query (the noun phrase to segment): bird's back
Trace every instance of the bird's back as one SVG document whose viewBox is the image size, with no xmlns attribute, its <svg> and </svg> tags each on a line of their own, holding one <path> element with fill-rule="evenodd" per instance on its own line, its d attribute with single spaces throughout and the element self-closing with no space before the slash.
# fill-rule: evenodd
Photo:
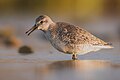
<svg viewBox="0 0 120 80">
<path fill-rule="evenodd" d="M 73 44 L 89 44 L 102 46 L 107 45 L 107 43 L 100 39 L 96 37 L 84 29 L 78 26 L 72 25 L 68 23 L 60 22 L 58 22 L 56 23 L 58 27 L 56 28 L 58 29 L 57 32 L 58 36 L 61 41 Z"/>
</svg>

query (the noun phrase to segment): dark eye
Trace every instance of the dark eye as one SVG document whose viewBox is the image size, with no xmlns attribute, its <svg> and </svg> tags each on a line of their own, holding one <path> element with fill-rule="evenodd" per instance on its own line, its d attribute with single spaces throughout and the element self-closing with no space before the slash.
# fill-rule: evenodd
<svg viewBox="0 0 120 80">
<path fill-rule="evenodd" d="M 39 22 L 42 24 L 43 22 L 44 21 Z"/>
</svg>

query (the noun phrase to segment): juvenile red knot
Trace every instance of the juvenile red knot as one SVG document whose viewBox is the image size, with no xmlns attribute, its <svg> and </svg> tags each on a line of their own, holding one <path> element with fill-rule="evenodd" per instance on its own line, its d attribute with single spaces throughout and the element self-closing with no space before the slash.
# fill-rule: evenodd
<svg viewBox="0 0 120 80">
<path fill-rule="evenodd" d="M 78 59 L 77 58 L 78 53 L 80 55 L 85 54 L 92 51 L 97 51 L 104 48 L 112 48 L 109 44 L 98 38 L 93 35 L 84 29 L 78 26 L 73 25 L 68 23 L 62 22 L 53 22 L 50 17 L 49 17 L 45 15 L 42 15 L 37 18 L 34 26 L 25 33 L 29 35 L 35 30 L 38 29 L 43 31 L 46 37 L 50 42 L 54 48 L 55 48 L 61 52 L 68 54 L 72 54 L 72 59 L 74 60 Z"/>
</svg>

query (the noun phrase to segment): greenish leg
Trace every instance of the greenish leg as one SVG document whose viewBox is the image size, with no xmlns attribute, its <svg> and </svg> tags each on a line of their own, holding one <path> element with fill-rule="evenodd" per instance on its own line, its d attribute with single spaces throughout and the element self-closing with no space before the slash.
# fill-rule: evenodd
<svg viewBox="0 0 120 80">
<path fill-rule="evenodd" d="M 73 60 L 77 60 L 77 54 L 73 54 L 72 57 Z"/>
</svg>

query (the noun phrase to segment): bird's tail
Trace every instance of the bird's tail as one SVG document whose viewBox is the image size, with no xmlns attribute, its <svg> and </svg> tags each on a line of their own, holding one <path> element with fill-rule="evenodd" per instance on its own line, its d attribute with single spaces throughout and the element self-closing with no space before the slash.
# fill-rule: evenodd
<svg viewBox="0 0 120 80">
<path fill-rule="evenodd" d="M 115 48 L 111 45 L 113 44 L 109 42 L 106 43 L 105 41 L 102 45 L 94 45 L 94 47 L 99 48 L 109 48 L 107 49 L 111 48 Z"/>
<path fill-rule="evenodd" d="M 95 46 L 93 47 L 100 48 L 115 48 L 113 46 L 107 45 L 108 46 L 104 45 L 106 46 Z"/>
</svg>

